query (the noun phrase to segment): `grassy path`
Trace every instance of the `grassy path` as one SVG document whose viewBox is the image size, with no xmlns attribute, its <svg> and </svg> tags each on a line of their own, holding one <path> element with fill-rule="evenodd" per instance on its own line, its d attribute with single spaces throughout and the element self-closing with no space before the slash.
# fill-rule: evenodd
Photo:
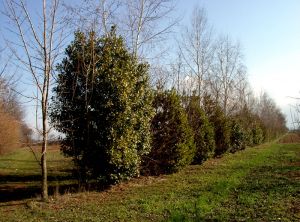
<svg viewBox="0 0 300 222">
<path fill-rule="evenodd" d="M 212 159 L 200 166 L 189 166 L 177 174 L 155 178 L 150 177 L 138 179 L 116 186 L 105 192 L 89 192 L 63 195 L 55 198 L 46 204 L 31 199 L 17 202 L 0 203 L 0 222 L 4 217 L 6 221 L 204 221 L 208 220 L 219 221 L 300 221 L 300 144 L 267 144 L 262 146 L 248 149 L 239 153 L 227 155 L 220 159 Z"/>
</svg>

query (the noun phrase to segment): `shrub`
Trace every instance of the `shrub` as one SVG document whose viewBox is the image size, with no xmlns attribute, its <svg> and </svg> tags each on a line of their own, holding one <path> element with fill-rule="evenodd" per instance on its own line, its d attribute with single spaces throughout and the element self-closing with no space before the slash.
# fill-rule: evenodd
<svg viewBox="0 0 300 222">
<path fill-rule="evenodd" d="M 191 129 L 188 123 L 187 116 L 184 109 L 181 105 L 179 96 L 176 93 L 174 89 L 170 91 L 162 92 L 156 92 L 156 94 L 153 102 L 153 106 L 155 109 L 155 115 L 152 121 L 151 127 L 152 133 L 152 148 L 150 154 L 144 157 L 143 164 L 143 172 L 146 174 L 166 174 L 175 172 L 184 166 L 190 164 L 194 158 L 195 150 L 195 146 Z"/>
<path fill-rule="evenodd" d="M 230 138 L 231 134 L 230 126 L 230 122 L 229 118 L 227 118 L 219 105 L 208 96 L 204 96 L 203 101 L 203 106 L 206 113 L 210 122 L 213 126 L 214 130 L 214 136 L 216 146 L 215 149 L 214 156 L 218 156 L 223 154 L 229 150 L 230 148 L 231 139 Z"/>
<path fill-rule="evenodd" d="M 264 141 L 264 133 L 263 126 L 262 122 L 258 116 L 252 113 L 245 107 L 243 109 L 233 117 L 233 118 L 237 124 L 238 123 L 243 130 L 245 134 L 245 145 L 248 146 L 254 146 L 260 144 Z"/>
<path fill-rule="evenodd" d="M 230 137 L 231 135 L 230 124 L 229 120 L 227 118 L 221 110 L 218 107 L 213 116 L 213 119 L 211 120 L 214 126 L 215 137 L 216 147 L 215 152 L 215 156 L 218 156 L 223 154 L 227 152 L 230 148 L 230 142 L 231 144 Z"/>
<path fill-rule="evenodd" d="M 264 142 L 264 133 L 262 129 L 257 125 L 252 128 L 251 133 L 253 145 L 258 145 Z"/>
<path fill-rule="evenodd" d="M 215 147 L 214 134 L 214 129 L 212 125 L 210 123 L 205 113 L 201 108 L 199 102 L 199 101 L 196 96 L 192 96 L 188 105 L 186 109 L 188 117 L 189 123 L 193 131 L 194 139 L 196 147 L 196 151 L 195 156 L 193 162 L 195 164 L 200 164 L 207 159 L 213 155 Z"/>
<path fill-rule="evenodd" d="M 140 63 L 128 52 L 121 37 L 117 37 L 113 29 L 110 34 L 101 38 L 96 38 L 94 32 L 86 36 L 82 33 L 75 33 L 75 40 L 66 48 L 66 57 L 58 67 L 58 84 L 54 89 L 55 94 L 51 114 L 52 123 L 58 131 L 65 135 L 62 144 L 64 154 L 72 157 L 78 169 L 80 182 L 84 182 L 91 177 L 96 178 L 103 183 L 116 183 L 139 175 L 141 156 L 150 152 L 150 122 L 153 115 L 152 100 L 152 94 L 148 79 L 148 65 Z"/>
<path fill-rule="evenodd" d="M 230 147 L 230 152 L 234 153 L 234 152 L 245 149 L 246 147 L 247 139 L 247 135 L 241 124 L 237 121 L 236 120 L 232 120 L 231 126 Z"/>
</svg>

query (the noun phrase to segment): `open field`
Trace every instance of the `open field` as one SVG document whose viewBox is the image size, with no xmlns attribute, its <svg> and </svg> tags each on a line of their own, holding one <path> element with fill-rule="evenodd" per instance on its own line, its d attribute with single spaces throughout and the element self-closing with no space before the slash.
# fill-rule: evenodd
<svg viewBox="0 0 300 222">
<path fill-rule="evenodd" d="M 229 154 L 219 159 L 212 159 L 199 166 L 190 166 L 176 174 L 157 177 L 145 177 L 115 186 L 105 191 L 97 192 L 68 193 L 55 196 L 47 203 L 43 203 L 34 198 L 28 199 L 22 199 L 28 196 L 14 197 L 9 201 L 10 192 L 14 193 L 13 189 L 23 188 L 22 192 L 26 192 L 31 186 L 36 187 L 38 183 L 38 165 L 27 150 L 21 150 L 16 153 L 0 157 L 0 176 L 1 180 L 0 187 L 1 192 L 0 201 L 0 220 L 7 221 L 203 221 L 207 220 L 222 221 L 300 221 L 300 144 L 267 144 L 233 154 Z M 72 184 L 70 173 L 70 160 L 64 159 L 55 148 L 49 155 L 50 177 L 50 184 L 59 188 L 65 184 Z"/>
</svg>

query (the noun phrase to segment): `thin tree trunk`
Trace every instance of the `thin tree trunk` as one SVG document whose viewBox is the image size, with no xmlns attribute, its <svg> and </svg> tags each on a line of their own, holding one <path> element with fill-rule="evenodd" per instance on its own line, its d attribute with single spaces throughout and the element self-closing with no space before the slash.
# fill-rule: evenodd
<svg viewBox="0 0 300 222">
<path fill-rule="evenodd" d="M 47 37 L 46 30 L 47 32 L 46 7 L 46 0 L 43 0 L 43 31 L 43 37 L 44 65 L 44 81 L 42 95 L 42 135 L 43 139 L 42 150 L 41 162 L 42 170 L 42 200 L 47 201 L 48 197 L 48 193 L 47 174 L 47 161 L 46 157 L 47 149 L 47 95 L 49 76 L 49 71 L 48 67 L 49 61 L 48 62 L 47 43 Z"/>
<path fill-rule="evenodd" d="M 42 199 L 45 201 L 49 200 L 48 199 L 48 191 L 47 174 L 47 161 L 46 157 L 47 149 L 47 123 L 46 112 L 47 111 L 43 110 L 43 134 L 42 153 L 41 159 L 42 175 Z"/>
</svg>

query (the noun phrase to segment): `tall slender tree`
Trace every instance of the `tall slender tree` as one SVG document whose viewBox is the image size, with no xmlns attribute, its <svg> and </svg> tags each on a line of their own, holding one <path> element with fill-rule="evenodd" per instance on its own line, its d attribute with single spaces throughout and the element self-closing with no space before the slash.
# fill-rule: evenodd
<svg viewBox="0 0 300 222">
<path fill-rule="evenodd" d="M 37 94 L 33 97 L 30 95 L 26 95 L 27 99 L 29 97 L 37 101 L 37 108 L 40 112 L 42 117 L 39 123 L 37 123 L 42 130 L 37 129 L 37 132 L 41 132 L 42 139 L 41 156 L 41 161 L 42 184 L 41 195 L 43 200 L 48 200 L 47 167 L 47 145 L 49 128 L 47 121 L 48 116 L 49 92 L 54 74 L 55 76 L 54 66 L 59 56 L 61 47 L 64 41 L 65 36 L 63 27 L 62 27 L 59 13 L 60 5 L 60 0 L 40 0 L 37 5 L 41 8 L 38 12 L 34 12 L 28 9 L 27 4 L 28 2 L 24 0 L 5 0 L 5 13 L 9 19 L 10 25 L 7 29 L 11 30 L 14 35 L 15 33 L 15 41 L 11 41 L 7 36 L 6 41 L 18 64 L 24 71 L 32 77 L 32 82 L 36 88 Z M 39 21 L 38 18 L 41 14 L 41 18 Z"/>
<path fill-rule="evenodd" d="M 227 36 L 221 36 L 216 43 L 216 49 L 214 62 L 213 67 L 213 71 L 211 84 L 211 88 L 212 94 L 217 102 L 220 103 L 225 115 L 229 115 L 232 109 L 235 105 L 235 100 L 234 96 L 236 89 L 237 83 L 242 80 L 245 73 L 245 67 L 243 62 L 243 58 L 240 47 L 239 43 L 235 43 Z"/>
<path fill-rule="evenodd" d="M 193 12 L 191 19 L 190 25 L 184 29 L 184 33 L 182 35 L 182 41 L 180 44 L 180 49 L 182 53 L 182 56 L 189 70 L 190 70 L 191 78 L 195 82 L 197 94 L 199 98 L 200 104 L 205 91 L 206 82 L 210 74 L 212 66 L 214 53 L 213 40 L 212 29 L 209 24 L 207 18 L 205 9 L 203 8 L 196 7 Z"/>
</svg>

